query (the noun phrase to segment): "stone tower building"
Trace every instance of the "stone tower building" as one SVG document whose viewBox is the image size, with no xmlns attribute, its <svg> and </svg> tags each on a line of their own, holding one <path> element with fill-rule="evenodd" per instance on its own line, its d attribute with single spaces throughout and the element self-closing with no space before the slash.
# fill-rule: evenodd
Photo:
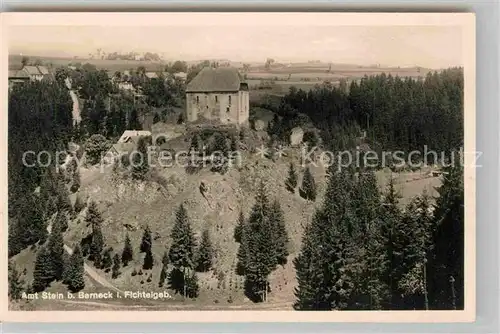
<svg viewBox="0 0 500 334">
<path fill-rule="evenodd" d="M 216 68 L 204 67 L 188 84 L 186 90 L 186 118 L 188 122 L 193 122 L 201 119 L 214 120 L 219 121 L 224 124 L 231 124 L 242 125 L 248 123 L 249 113 L 249 97 L 248 84 L 243 82 L 241 77 L 237 69 L 229 67 L 224 67 Z"/>
</svg>

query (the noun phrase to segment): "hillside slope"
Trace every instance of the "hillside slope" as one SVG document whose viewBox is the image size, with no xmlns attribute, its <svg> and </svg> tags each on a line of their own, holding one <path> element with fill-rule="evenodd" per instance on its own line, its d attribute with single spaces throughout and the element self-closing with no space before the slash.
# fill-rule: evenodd
<svg viewBox="0 0 500 334">
<path fill-rule="evenodd" d="M 96 273 L 121 290 L 164 291 L 165 287 L 158 286 L 163 253 L 170 247 L 170 234 L 177 208 L 183 203 L 186 208 L 198 241 L 203 230 L 208 228 L 215 250 L 214 269 L 207 273 L 199 273 L 200 295 L 196 301 L 183 302 L 181 297 L 172 293 L 173 297 L 170 303 L 135 300 L 128 300 L 127 305 L 139 305 L 157 308 L 252 308 L 290 308 L 295 298 L 293 292 L 296 282 L 292 261 L 298 253 L 304 227 L 309 223 L 316 206 L 321 204 L 325 186 L 325 168 L 310 166 L 318 187 L 318 197 L 316 202 L 310 202 L 286 190 L 285 183 L 290 162 L 296 163 L 300 186 L 304 168 L 299 167 L 299 150 L 288 150 L 287 156 L 274 161 L 249 153 L 244 153 L 241 166 L 232 168 L 223 176 L 206 168 L 195 174 L 188 174 L 183 167 L 163 168 L 159 173 L 164 182 L 137 182 L 117 176 L 111 169 L 82 169 L 82 186 L 78 194 L 97 203 L 104 219 L 102 226 L 106 247 L 113 247 L 113 253 L 121 254 L 126 234 L 130 236 L 134 250 L 134 260 L 126 267 L 121 269 L 121 276 L 112 280 L 111 273 L 93 268 Z M 275 270 L 271 275 L 271 291 L 268 303 L 259 306 L 248 301 L 243 295 L 243 277 L 236 274 L 238 244 L 234 240 L 233 235 L 240 209 L 247 218 L 253 204 L 257 186 L 263 180 L 270 199 L 278 199 L 284 212 L 287 229 L 290 239 L 288 264 Z M 403 196 L 402 206 L 410 199 L 426 190 L 434 196 L 433 187 L 439 185 L 439 178 L 428 178 L 422 172 L 397 174 L 397 188 Z M 68 230 L 65 234 L 65 243 L 72 248 L 91 232 L 91 228 L 85 221 L 86 208 L 74 220 L 70 221 Z M 138 252 L 143 232 L 147 225 L 152 232 L 153 242 L 154 269 L 146 271 L 141 269 L 144 255 Z M 33 251 L 26 250 L 15 258 L 16 263 L 34 262 Z M 384 186 L 390 174 L 381 170 L 377 175 L 380 186 Z M 89 285 L 86 290 L 104 289 L 102 285 L 88 277 Z M 101 301 L 102 307 L 113 307 L 117 302 Z M 81 304 L 82 309 L 101 307 L 97 304 Z M 199 187 L 203 183 L 207 190 L 202 194 Z M 56 284 L 52 289 L 66 289 Z M 20 259 L 31 255 L 32 260 Z"/>
</svg>

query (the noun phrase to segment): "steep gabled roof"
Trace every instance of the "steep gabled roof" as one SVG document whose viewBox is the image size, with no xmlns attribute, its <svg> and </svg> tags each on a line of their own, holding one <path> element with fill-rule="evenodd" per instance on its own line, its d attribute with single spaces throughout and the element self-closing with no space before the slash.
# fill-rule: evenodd
<svg viewBox="0 0 500 334">
<path fill-rule="evenodd" d="M 45 75 L 49 74 L 49 71 L 47 67 L 45 66 L 38 66 L 38 70 L 39 70 L 41 74 Z"/>
<path fill-rule="evenodd" d="M 144 130 L 125 130 L 118 142 L 123 142 L 121 143 L 128 142 L 130 138 L 131 139 L 142 136 L 150 136 L 152 135 L 150 131 Z"/>
<path fill-rule="evenodd" d="M 131 153 L 136 148 L 136 144 L 132 142 L 127 142 L 129 143 L 119 143 L 113 144 L 111 150 L 115 150 L 117 154 L 124 154 Z"/>
<path fill-rule="evenodd" d="M 238 71 L 236 68 L 226 67 L 215 68 L 205 67 L 187 85 L 186 92 L 235 92 L 239 90 L 241 82 L 242 81 Z"/>
<path fill-rule="evenodd" d="M 29 76 L 26 71 L 20 70 L 9 70 L 9 78 L 25 78 L 29 79 Z"/>
<path fill-rule="evenodd" d="M 27 65 L 28 66 L 24 66 L 23 70 L 30 75 L 40 75 L 42 74 L 39 70 L 37 66 L 33 66 Z"/>
</svg>

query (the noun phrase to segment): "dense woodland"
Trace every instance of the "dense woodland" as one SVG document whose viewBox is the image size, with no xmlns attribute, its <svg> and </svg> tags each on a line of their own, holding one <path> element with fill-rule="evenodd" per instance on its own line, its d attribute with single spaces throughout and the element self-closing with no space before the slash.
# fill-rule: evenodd
<svg viewBox="0 0 500 334">
<path fill-rule="evenodd" d="M 300 252 L 290 264 L 286 225 L 279 201 L 272 199 L 272 191 L 261 184 L 251 212 L 241 214 L 235 230 L 235 240 L 239 243 L 238 273 L 245 276 L 245 294 L 255 302 L 266 302 L 269 291 L 269 276 L 278 266 L 294 265 L 298 281 L 295 293 L 297 310 L 410 309 L 463 309 L 464 225 L 463 170 L 460 165 L 446 166 L 436 205 L 425 193 L 414 199 L 405 210 L 400 209 L 392 181 L 384 193 L 379 193 L 373 170 L 330 169 L 323 203 L 307 224 Z M 51 282 L 61 280 L 72 292 L 83 289 L 83 264 L 85 258 L 97 268 L 112 271 L 113 279 L 138 253 L 144 253 L 143 271 L 162 265 L 159 287 L 166 284 L 186 298 L 195 298 L 199 292 L 196 273 L 211 270 L 213 249 L 208 232 L 204 232 L 200 240 L 195 240 L 187 210 L 180 205 L 171 234 L 172 246 L 166 251 L 161 263 L 155 263 L 151 251 L 151 231 L 146 227 L 140 249 L 135 249 L 127 236 L 122 250 L 110 250 L 101 231 L 102 218 L 95 202 L 89 205 L 86 218 L 93 232 L 76 248 L 71 258 L 65 260 L 62 237 L 70 219 L 83 208 L 84 203 L 70 204 L 69 194 L 79 189 L 79 173 L 74 169 L 69 177 L 56 172 L 53 160 L 45 166 L 27 167 L 21 162 L 25 151 L 54 153 L 65 149 L 72 140 L 91 153 L 105 150 L 106 142 L 119 136 L 125 128 L 140 128 L 140 117 L 162 110 L 167 114 L 183 98 L 183 87 L 180 83 L 146 78 L 141 67 L 132 73 L 134 86 L 141 87 L 146 99 L 138 104 L 132 96 L 121 93 L 104 72 L 85 65 L 76 70 L 58 69 L 55 81 L 30 83 L 13 89 L 9 94 L 8 180 L 9 184 L 9 258 L 32 245 L 39 244 L 33 282 L 29 282 L 29 291 L 43 291 Z M 429 75 L 422 81 L 382 75 L 367 77 L 346 87 L 320 86 L 308 92 L 292 88 L 287 95 L 275 102 L 264 101 L 259 105 L 276 113 L 268 129 L 276 140 L 283 140 L 290 129 L 297 125 L 312 124 L 320 134 L 322 145 L 326 148 L 352 150 L 362 128 L 366 131 L 370 145 L 376 149 L 399 149 L 407 152 L 427 145 L 432 149 L 446 152 L 460 149 L 463 139 L 463 78 L 461 69 L 451 69 Z M 282 182 L 291 193 L 297 190 L 305 200 L 316 201 L 316 181 L 307 168 L 300 186 L 297 173 L 292 163 L 287 180 Z M 73 126 L 71 113 L 72 101 L 63 80 L 70 76 L 74 87 L 83 102 L 82 121 L 79 126 Z M 14 265 L 9 265 L 9 295 L 16 300 L 23 289 L 20 276 Z M 132 171 L 141 180 L 147 166 Z M 191 68 L 188 78 L 193 76 L 201 67 Z M 46 229 L 52 220 L 50 236 Z M 167 115 L 155 114 L 157 119 Z"/>
<path fill-rule="evenodd" d="M 398 196 L 391 181 L 384 195 L 380 196 L 373 171 L 365 171 L 356 176 L 351 168 L 338 172 L 334 166 L 330 169 L 327 188 L 324 202 L 314 215 L 304 234 L 301 252 L 294 261 L 298 282 L 295 308 L 300 310 L 415 309 L 463 309 L 463 176 L 460 166 L 449 167 L 442 186 L 439 190 L 440 197 L 434 209 L 430 203 L 429 198 L 425 193 L 415 199 L 402 211 L 398 205 Z"/>
<path fill-rule="evenodd" d="M 366 130 L 368 138 L 374 149 L 411 151 L 416 150 L 422 151 L 424 145 L 437 152 L 448 152 L 462 145 L 463 137 L 463 72 L 461 68 L 453 68 L 439 72 L 429 73 L 425 79 L 402 78 L 384 74 L 362 78 L 359 83 L 354 80 L 349 86 L 345 85 L 338 87 L 323 85 L 309 91 L 298 90 L 293 87 L 283 99 L 269 99 L 255 104 L 276 112 L 275 121 L 269 132 L 282 140 L 286 139 L 290 129 L 296 126 L 311 123 L 319 130 L 326 146 L 338 150 L 354 146 L 354 138 L 359 135 L 361 129 Z"/>
</svg>

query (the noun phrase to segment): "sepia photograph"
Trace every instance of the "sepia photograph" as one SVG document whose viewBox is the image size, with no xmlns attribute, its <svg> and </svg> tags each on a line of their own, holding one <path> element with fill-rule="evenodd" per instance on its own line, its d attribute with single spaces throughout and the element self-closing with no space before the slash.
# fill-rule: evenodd
<svg viewBox="0 0 500 334">
<path fill-rule="evenodd" d="M 272 319 L 333 319 L 361 321 L 384 314 L 386 321 L 397 320 L 393 310 L 416 321 L 434 313 L 436 321 L 475 318 L 475 168 L 481 153 L 475 151 L 474 14 L 246 13 L 20 13 L 3 16 L 4 113 L 5 178 L 3 216 L 5 292 L 6 313 L 36 318 L 37 311 L 58 311 L 52 321 L 64 321 L 68 310 L 83 320 L 94 311 L 112 311 L 131 322 L 134 314 L 121 311 L 171 311 L 170 320 L 182 314 L 194 321 L 206 311 L 237 311 L 233 317 L 260 320 L 275 311 L 290 311 Z M 210 313 L 213 322 L 226 312 Z"/>
</svg>

